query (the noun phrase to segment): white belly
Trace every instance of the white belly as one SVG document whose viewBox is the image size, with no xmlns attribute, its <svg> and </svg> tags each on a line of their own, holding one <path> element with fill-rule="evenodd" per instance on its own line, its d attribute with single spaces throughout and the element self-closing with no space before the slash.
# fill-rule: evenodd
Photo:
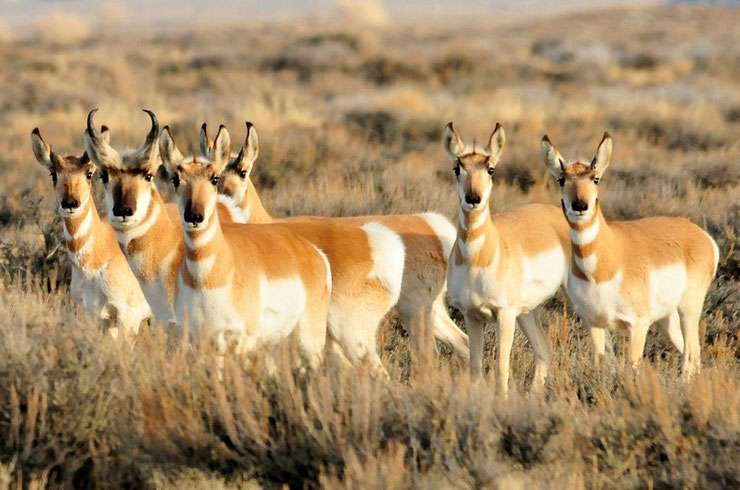
<svg viewBox="0 0 740 490">
<path fill-rule="evenodd" d="M 576 312 L 588 325 L 603 328 L 614 328 L 621 322 L 632 324 L 637 317 L 629 305 L 624 301 L 620 291 L 623 275 L 620 270 L 611 280 L 599 283 L 591 282 L 580 279 L 573 274 L 571 268 L 566 289 L 570 300 Z"/>
<path fill-rule="evenodd" d="M 245 332 L 245 320 L 234 306 L 232 299 L 231 283 L 221 287 L 210 289 L 188 287 L 178 276 L 178 292 L 175 311 L 178 325 L 188 328 L 192 333 L 195 339 L 199 339 L 201 335 L 215 336 L 224 332 L 235 332 L 240 338 Z"/>
<path fill-rule="evenodd" d="M 678 307 L 686 287 L 687 281 L 687 273 L 684 264 L 677 264 L 651 270 L 649 277 L 649 290 L 650 298 L 649 302 L 650 308 L 651 322 L 667 317 Z"/>
<path fill-rule="evenodd" d="M 303 282 L 299 279 L 284 279 L 271 281 L 261 278 L 260 287 L 262 303 L 258 323 L 250 328 L 249 337 L 246 345 L 256 347 L 262 345 L 273 346 L 285 339 L 294 330 L 305 311 L 307 306 L 307 297 Z"/>
<path fill-rule="evenodd" d="M 568 262 L 562 248 L 555 248 L 536 256 L 524 258 L 522 262 L 522 281 L 520 289 L 521 312 L 527 312 L 535 308 L 553 296 L 564 283 L 567 277 Z"/>
</svg>

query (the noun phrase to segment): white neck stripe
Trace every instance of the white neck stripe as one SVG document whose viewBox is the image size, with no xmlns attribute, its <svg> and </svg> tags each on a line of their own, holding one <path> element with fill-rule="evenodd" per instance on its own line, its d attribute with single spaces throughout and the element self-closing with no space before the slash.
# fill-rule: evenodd
<svg viewBox="0 0 740 490">
<path fill-rule="evenodd" d="M 599 232 L 600 228 L 600 220 L 597 218 L 594 223 L 585 229 L 581 230 L 570 229 L 570 237 L 573 244 L 580 246 L 584 246 L 589 244 L 595 240 Z"/>
</svg>

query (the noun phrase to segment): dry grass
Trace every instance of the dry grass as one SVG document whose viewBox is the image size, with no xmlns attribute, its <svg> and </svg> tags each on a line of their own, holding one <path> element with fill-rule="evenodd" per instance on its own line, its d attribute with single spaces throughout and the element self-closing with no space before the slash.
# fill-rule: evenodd
<svg viewBox="0 0 740 490">
<path fill-rule="evenodd" d="M 1 42 L 0 156 L 0 488 L 27 486 L 202 488 L 290 485 L 341 488 L 455 487 L 736 487 L 740 485 L 740 161 L 740 69 L 740 10 L 677 7 L 605 12 L 501 25 L 475 22 L 344 30 L 341 25 L 255 25 L 146 36 L 124 42 L 112 34 L 62 46 L 61 40 Z M 220 381 L 207 348 L 189 348 L 157 327 L 145 328 L 134 349 L 115 344 L 69 299 L 67 259 L 57 247 L 61 237 L 45 173 L 33 160 L 27 138 L 35 125 L 58 150 L 79 152 L 85 113 L 96 105 L 116 144 L 138 142 L 148 127 L 140 108 L 149 107 L 194 147 L 199 123 L 227 123 L 237 141 L 248 118 L 259 128 L 263 152 L 253 175 L 269 208 L 279 214 L 316 213 L 330 215 L 436 210 L 453 217 L 456 197 L 439 138 L 444 123 L 452 118 L 465 137 L 486 137 L 497 119 L 505 125 L 509 144 L 499 168 L 492 206 L 499 211 L 530 202 L 557 202 L 539 155 L 539 140 L 545 131 L 564 152 L 593 151 L 603 129 L 612 131 L 616 158 L 604 180 L 603 199 L 608 216 L 627 218 L 660 213 L 686 216 L 708 229 L 721 246 L 720 272 L 707 300 L 703 320 L 703 372 L 688 386 L 677 381 L 679 358 L 661 338 L 649 338 L 644 367 L 635 375 L 623 366 L 624 337 L 617 335 L 617 373 L 593 368 L 585 333 L 560 296 L 544 306 L 543 316 L 555 353 L 544 401 L 523 395 L 534 367 L 530 348 L 517 335 L 512 368 L 517 391 L 507 401 L 497 397 L 493 379 L 471 385 L 464 368 L 444 350 L 433 374 L 422 381 L 409 378 L 409 348 L 402 327 L 391 317 L 380 332 L 379 348 L 392 379 L 389 383 L 371 380 L 361 372 L 341 372 L 331 358 L 320 372 L 305 379 L 289 370 L 289 348 L 274 379 L 229 363 Z M 490 334 L 487 360 L 490 365 L 495 339 Z"/>
</svg>

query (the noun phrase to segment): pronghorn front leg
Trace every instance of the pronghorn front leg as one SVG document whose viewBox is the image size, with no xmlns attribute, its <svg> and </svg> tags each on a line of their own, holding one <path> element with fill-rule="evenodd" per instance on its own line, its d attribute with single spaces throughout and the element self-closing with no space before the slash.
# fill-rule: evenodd
<svg viewBox="0 0 740 490">
<path fill-rule="evenodd" d="M 484 346 L 484 333 L 486 322 L 481 315 L 467 311 L 464 315 L 464 320 L 469 339 L 470 353 L 470 371 L 472 380 L 480 378 L 482 371 L 482 361 Z"/>
<path fill-rule="evenodd" d="M 517 311 L 510 309 L 500 309 L 498 312 L 497 331 L 498 337 L 498 372 L 502 395 L 508 396 L 509 369 L 510 357 L 512 347 L 517 315 Z"/>
<path fill-rule="evenodd" d="M 593 356 L 594 364 L 598 365 L 602 363 L 605 357 L 606 351 L 606 337 L 607 333 L 605 329 L 591 326 L 589 329 L 593 347 Z"/>
</svg>

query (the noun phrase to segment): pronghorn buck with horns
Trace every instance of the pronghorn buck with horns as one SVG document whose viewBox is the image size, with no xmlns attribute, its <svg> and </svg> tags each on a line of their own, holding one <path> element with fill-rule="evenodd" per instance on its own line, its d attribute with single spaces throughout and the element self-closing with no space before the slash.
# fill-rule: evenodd
<svg viewBox="0 0 740 490">
<path fill-rule="evenodd" d="M 444 129 L 443 141 L 454 171 L 459 202 L 457 239 L 450 258 L 447 277 L 450 302 L 462 311 L 470 339 L 472 376 L 481 374 L 485 325 L 496 318 L 498 338 L 498 375 L 502 393 L 506 394 L 508 390 L 510 352 L 517 322 L 535 351 L 535 370 L 533 389 L 540 390 L 544 385 L 550 360 L 549 342 L 533 310 L 555 294 L 567 277 L 567 261 L 570 254 L 566 223 L 557 207 L 538 204 L 528 205 L 513 211 L 491 215 L 489 203 L 493 187 L 492 176 L 503 151 L 505 142 L 504 128 L 498 123 L 485 148 L 465 145 L 450 122 Z"/>
<path fill-rule="evenodd" d="M 467 335 L 459 329 L 449 316 L 445 302 L 447 260 L 455 238 L 455 229 L 446 217 L 430 212 L 412 215 L 363 216 L 335 218 L 300 216 L 284 219 L 272 217 L 264 207 L 249 177 L 259 153 L 259 140 L 255 126 L 247 122 L 247 133 L 244 144 L 238 154 L 233 156 L 223 171 L 219 185 L 219 200 L 227 206 L 232 220 L 239 223 L 292 223 L 299 222 L 330 223 L 377 228 L 376 222 L 400 236 L 405 248 L 402 284 L 396 307 L 402 321 L 409 331 L 417 352 L 427 353 L 433 340 L 422 335 L 427 325 L 431 326 L 435 337 L 453 349 L 461 357 L 467 361 L 469 355 Z M 201 152 L 208 156 L 213 150 L 213 141 L 208 138 L 205 123 L 201 132 Z"/>
<path fill-rule="evenodd" d="M 612 159 L 612 139 L 606 132 L 591 162 L 565 161 L 545 135 L 542 141 L 542 150 L 545 163 L 560 185 L 562 210 L 568 222 L 572 247 L 567 293 L 576 311 L 591 329 L 596 358 L 603 357 L 605 330 L 623 326 L 630 331 L 630 362 L 635 367 L 642 357 L 648 328 L 657 321 L 679 350 L 683 350 L 682 374 L 687 379 L 700 369 L 699 321 L 706 294 L 717 268 L 719 253 L 715 241 L 699 227 L 684 218 L 654 217 L 631 221 L 605 221 L 598 197 L 598 184 Z M 679 321 L 682 340 L 675 335 Z"/>
<path fill-rule="evenodd" d="M 277 228 L 290 231 L 308 240 L 327 255 L 331 267 L 332 279 L 332 291 L 328 317 L 329 340 L 338 342 L 342 358 L 355 364 L 366 359 L 375 373 L 387 376 L 376 350 L 376 332 L 380 322 L 398 299 L 402 280 L 404 260 L 404 246 L 399 236 L 379 223 L 369 223 L 359 228 L 334 222 L 286 222 L 279 225 L 245 225 L 244 229 L 261 231 Z M 204 168 L 214 172 L 228 160 L 231 146 L 229 134 L 225 127 L 221 126 L 215 141 L 215 148 L 207 156 L 213 163 L 193 164 L 199 159 L 192 157 L 184 158 L 177 148 L 167 127 L 162 134 L 162 155 L 168 167 L 180 181 L 190 172 Z M 231 223 L 229 210 L 218 204 L 219 221 L 222 215 Z M 213 193 L 214 203 L 217 197 L 217 190 L 211 186 L 208 191 Z M 184 184 L 180 183 L 180 193 L 185 192 Z"/>
<path fill-rule="evenodd" d="M 158 144 L 160 129 L 154 112 L 146 111 L 151 120 L 151 127 L 143 144 L 135 149 L 119 152 L 110 145 L 108 141 L 93 125 L 94 109 L 88 114 L 85 145 L 91 160 L 100 170 L 105 189 L 105 199 L 109 220 L 124 254 L 158 322 L 164 325 L 175 324 L 174 302 L 177 273 L 183 259 L 184 249 L 182 233 L 178 224 L 172 221 L 154 182 L 154 176 L 161 163 Z"/>
<path fill-rule="evenodd" d="M 131 339 L 137 334 L 141 321 L 151 316 L 151 310 L 123 254 L 118 246 L 113 230 L 98 214 L 93 198 L 92 180 L 96 169 L 86 153 L 79 157 L 73 155 L 61 157 L 43 139 L 37 127 L 31 134 L 32 149 L 36 158 L 50 173 L 63 226 L 66 246 L 72 263 L 71 293 L 89 313 L 107 320 L 115 320 L 116 326 L 110 328 L 111 334 L 116 338 L 120 326 L 124 338 Z M 109 132 L 103 127 L 102 139 L 107 139 Z"/>
<path fill-rule="evenodd" d="M 321 359 L 325 343 L 332 280 L 330 265 L 323 251 L 308 241 L 285 227 L 258 225 L 221 226 L 217 209 L 217 189 L 218 177 L 230 154 L 230 139 L 224 127 L 216 138 L 216 149 L 212 159 L 183 156 L 177 148 L 169 130 L 166 126 L 161 135 L 161 155 L 171 175 L 175 187 L 184 235 L 185 258 L 179 270 L 175 308 L 179 323 L 186 324 L 197 335 L 206 331 L 217 338 L 222 350 L 228 337 L 232 335 L 239 345 L 238 350 L 249 353 L 275 346 L 295 331 L 298 345 L 310 365 L 315 367 Z"/>
</svg>

